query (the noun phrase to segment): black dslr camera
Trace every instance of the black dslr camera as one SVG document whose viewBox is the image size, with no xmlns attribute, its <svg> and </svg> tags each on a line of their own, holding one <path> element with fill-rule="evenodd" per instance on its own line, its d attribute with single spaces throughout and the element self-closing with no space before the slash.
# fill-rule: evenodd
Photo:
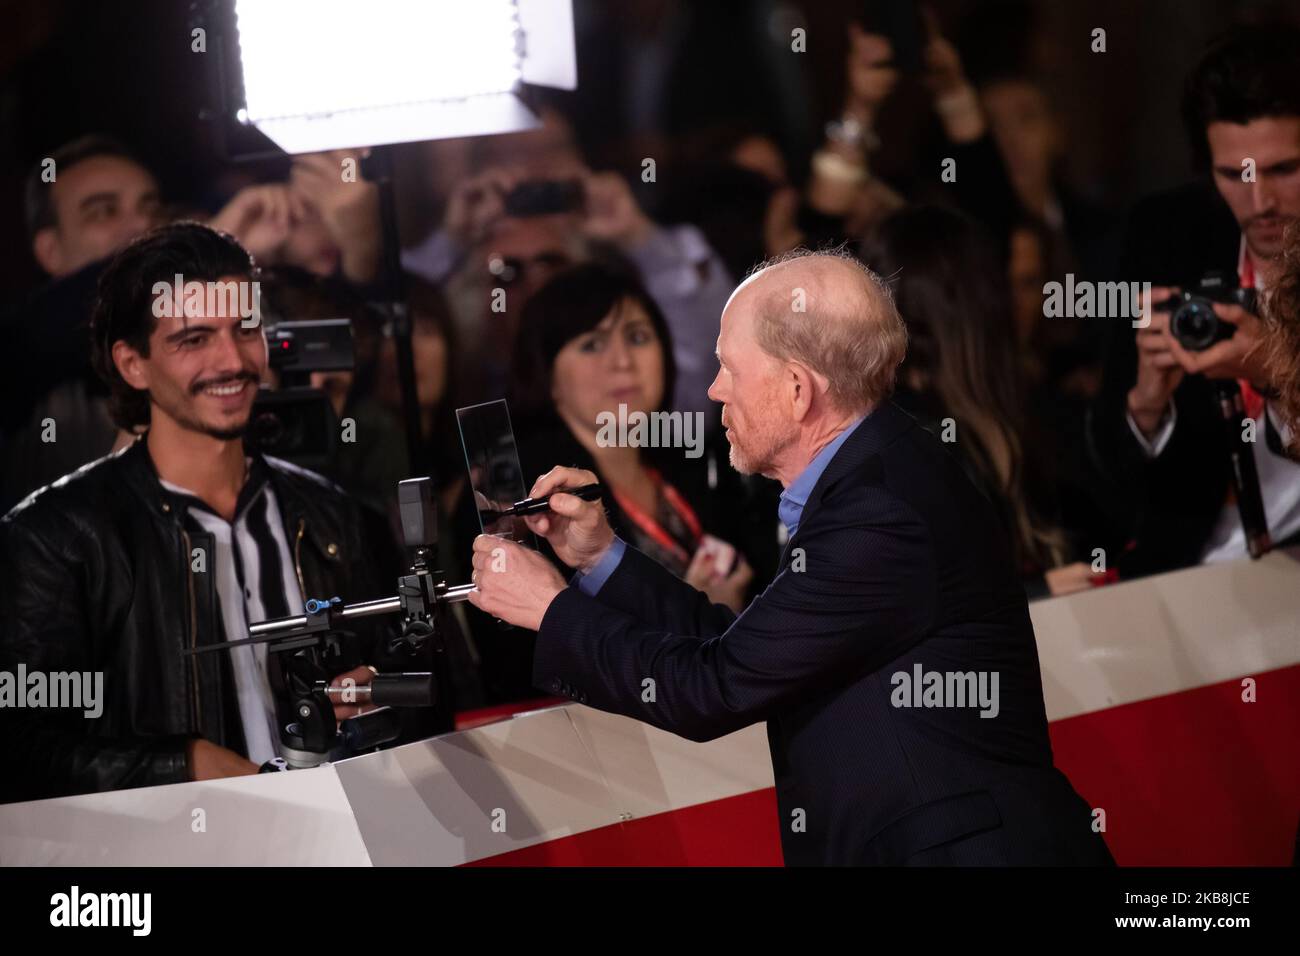
<svg viewBox="0 0 1300 956">
<path fill-rule="evenodd" d="M 1213 309 L 1213 303 L 1235 304 L 1252 313 L 1256 311 L 1255 289 L 1239 287 L 1234 280 L 1219 272 L 1210 272 L 1203 277 L 1194 289 L 1183 291 L 1165 302 L 1162 308 L 1173 313 L 1170 320 L 1169 331 L 1185 350 L 1193 352 L 1203 351 L 1233 335 L 1235 330 L 1233 325 L 1220 319 Z"/>
</svg>

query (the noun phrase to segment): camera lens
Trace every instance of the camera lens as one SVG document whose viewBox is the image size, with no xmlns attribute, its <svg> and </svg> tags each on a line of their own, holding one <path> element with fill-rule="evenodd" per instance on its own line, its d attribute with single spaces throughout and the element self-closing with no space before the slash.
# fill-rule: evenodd
<svg viewBox="0 0 1300 956">
<path fill-rule="evenodd" d="M 1191 351 L 1203 351 L 1218 339 L 1219 319 L 1209 300 L 1197 297 L 1189 299 L 1176 310 L 1170 321 L 1170 331 L 1184 349 Z"/>
</svg>

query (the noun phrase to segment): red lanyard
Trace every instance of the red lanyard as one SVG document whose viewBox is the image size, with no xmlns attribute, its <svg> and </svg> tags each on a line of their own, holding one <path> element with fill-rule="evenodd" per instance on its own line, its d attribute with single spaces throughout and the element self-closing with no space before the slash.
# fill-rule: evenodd
<svg viewBox="0 0 1300 956">
<path fill-rule="evenodd" d="M 1253 387 L 1247 379 L 1239 379 L 1238 383 L 1241 391 L 1244 411 L 1247 417 L 1253 419 L 1259 419 L 1264 411 L 1265 400 Z M 1248 250 L 1246 250 L 1239 268 L 1239 285 L 1243 288 L 1256 288 L 1256 277 L 1254 264 Z"/>
<path fill-rule="evenodd" d="M 632 522 L 654 541 L 666 549 L 688 566 L 692 557 L 659 523 L 628 498 L 611 487 L 611 493 L 620 507 Z M 696 544 L 702 536 L 702 528 L 695 513 L 675 489 L 664 481 L 656 470 L 647 468 L 647 473 L 668 504 L 684 520 Z"/>
</svg>

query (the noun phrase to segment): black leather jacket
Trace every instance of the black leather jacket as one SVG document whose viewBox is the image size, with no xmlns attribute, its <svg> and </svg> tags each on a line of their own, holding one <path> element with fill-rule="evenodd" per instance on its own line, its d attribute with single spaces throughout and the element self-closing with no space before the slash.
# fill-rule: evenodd
<svg viewBox="0 0 1300 956">
<path fill-rule="evenodd" d="M 0 708 L 0 802 L 187 781 L 186 744 L 195 736 L 241 750 L 242 734 L 227 654 L 184 655 L 185 649 L 224 640 L 213 576 L 191 570 L 193 542 L 183 526 L 180 507 L 160 482 L 142 439 L 123 451 L 90 464 L 31 495 L 0 521 L 0 670 L 16 674 L 20 662 L 28 672 L 103 672 L 102 714 L 90 720 L 79 710 Z M 343 492 L 322 477 L 277 459 L 264 459 L 283 516 L 300 586 L 307 597 L 342 596 L 349 602 L 379 597 L 356 508 Z"/>
</svg>

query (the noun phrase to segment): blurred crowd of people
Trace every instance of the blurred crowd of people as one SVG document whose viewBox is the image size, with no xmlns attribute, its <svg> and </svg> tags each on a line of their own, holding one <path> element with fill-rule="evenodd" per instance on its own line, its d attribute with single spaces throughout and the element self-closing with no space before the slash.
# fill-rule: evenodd
<svg viewBox="0 0 1300 956">
<path fill-rule="evenodd" d="M 1246 555 L 1211 379 L 1237 380 L 1260 438 L 1253 449 L 1273 543 L 1300 535 L 1300 472 L 1291 425 L 1300 411 L 1300 249 L 1290 228 L 1300 216 L 1300 33 L 1287 25 L 1234 29 L 1188 69 L 1183 117 L 1203 176 L 1120 214 L 1076 190 L 1061 175 L 1067 130 L 1043 85 L 1025 71 L 969 76 L 958 48 L 931 19 L 923 39 L 919 77 L 934 118 L 927 140 L 901 145 L 882 140 L 879 119 L 904 75 L 888 37 L 850 23 L 843 98 L 808 158 L 791 151 L 792 132 L 747 116 L 704 115 L 679 94 L 690 71 L 663 76 L 681 24 L 648 25 L 640 55 L 606 65 L 623 85 L 585 80 L 581 98 L 536 95 L 539 129 L 470 143 L 474 170 L 445 184 L 439 225 L 400 252 L 414 357 L 420 462 L 439 487 L 441 565 L 452 583 L 468 579 L 469 541 L 480 530 L 454 415 L 456 408 L 507 397 L 527 482 L 555 465 L 577 465 L 599 474 L 616 532 L 715 599 L 740 611 L 774 573 L 784 541 L 774 483 L 730 470 L 717 406 L 709 400 L 719 316 L 735 286 L 757 263 L 799 247 L 845 246 L 890 283 L 910 337 L 894 400 L 942 438 L 1002 517 L 1030 597 L 1057 595 L 1203 561 Z M 354 440 L 337 443 L 328 461 L 309 461 L 367 509 L 380 577 L 400 573 L 395 486 L 411 474 L 395 340 L 384 308 L 379 192 L 374 183 L 339 171 L 365 167 L 361 150 L 294 156 L 287 180 L 246 185 L 215 211 L 174 203 L 130 145 L 92 131 L 47 153 L 59 173 L 51 183 L 36 166 L 24 188 L 31 253 L 50 279 L 7 313 L 1 510 L 139 436 L 111 416 L 108 387 L 93 369 L 87 323 L 102 273 L 117 252 L 164 223 L 195 219 L 235 238 L 260 266 L 265 322 L 347 317 L 353 323 L 355 370 L 314 373 L 338 420 L 354 422 Z M 461 604 L 449 648 L 459 709 L 531 698 L 529 644 Z M 1216 308 L 1236 334 L 1202 351 L 1186 351 L 1171 334 L 1160 301 L 1195 287 L 1213 269 L 1261 292 L 1261 309 Z M 599 414 L 625 405 L 629 411 L 703 413 L 708 430 L 698 458 L 671 448 L 612 447 L 597 440 Z M 1152 282 L 1142 328 L 1123 317 L 1047 316 L 1044 287 L 1071 274 L 1079 281 Z M 736 561 L 717 562 L 715 540 L 735 548 Z M 792 109 L 773 101 L 773 125 Z"/>
</svg>

